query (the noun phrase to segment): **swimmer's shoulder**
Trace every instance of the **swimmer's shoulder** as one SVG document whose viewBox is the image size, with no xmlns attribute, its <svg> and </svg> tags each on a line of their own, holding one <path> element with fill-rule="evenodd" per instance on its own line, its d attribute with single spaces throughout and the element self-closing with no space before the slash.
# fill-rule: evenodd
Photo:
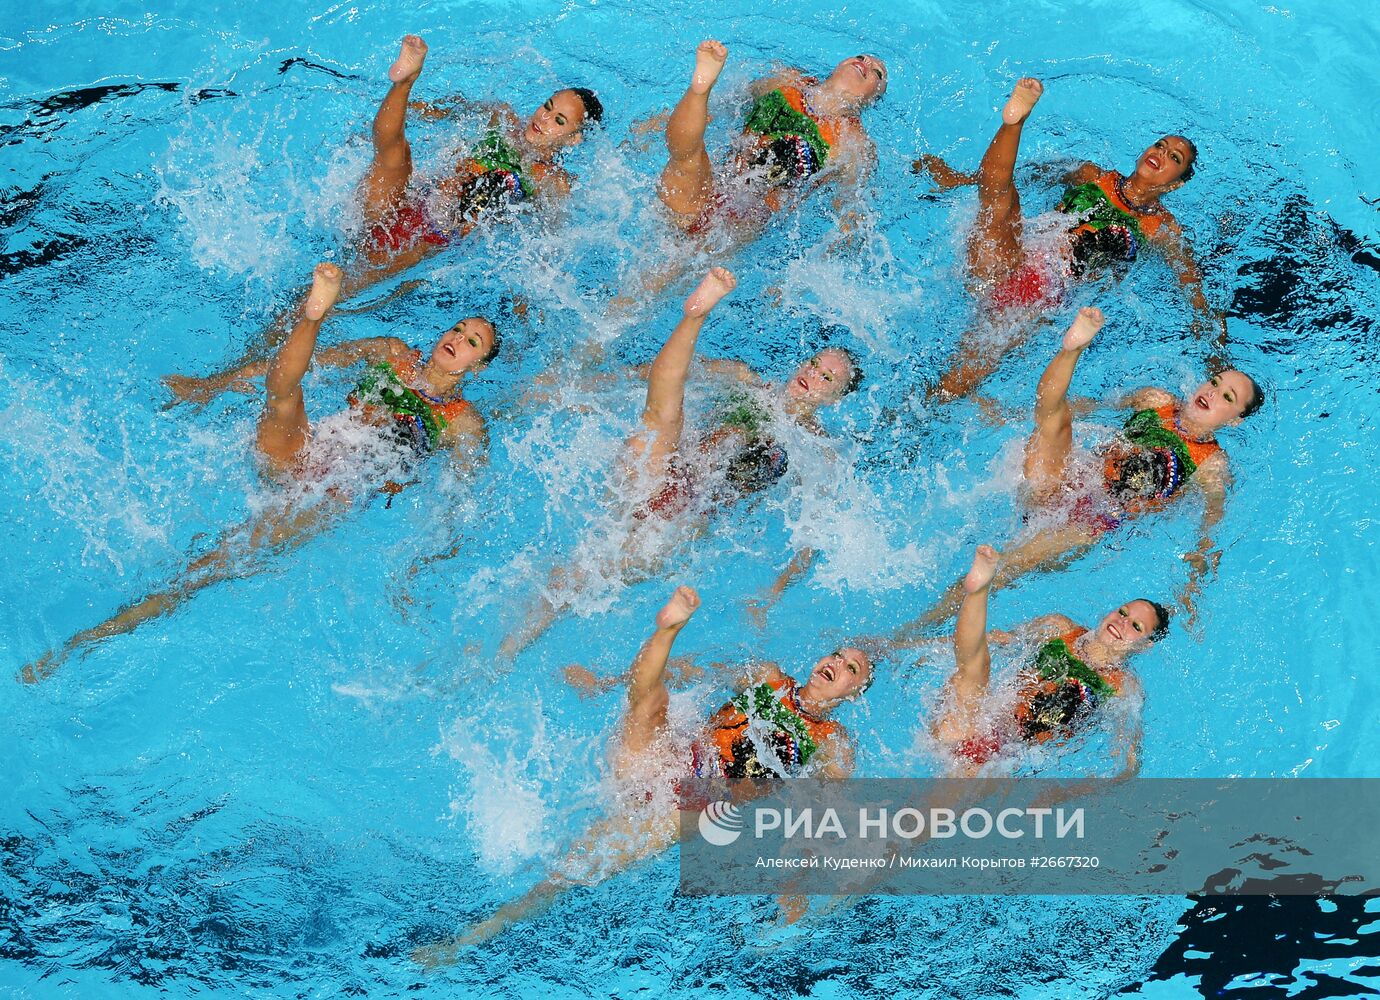
<svg viewBox="0 0 1380 1000">
<path fill-rule="evenodd" d="M 1176 399 L 1173 394 L 1159 387 L 1142 387 L 1130 393 L 1122 402 L 1123 408 L 1136 410 L 1155 409 L 1175 403 Z"/>
<path fill-rule="evenodd" d="M 801 70 L 794 67 L 783 67 L 766 76 L 753 81 L 749 85 L 748 91 L 751 98 L 756 99 L 784 86 L 803 87 L 813 80 Z"/>
<path fill-rule="evenodd" d="M 1085 161 L 1064 174 L 1064 182 L 1069 186 L 1074 186 L 1097 181 L 1107 172 L 1099 165 L 1089 161 Z"/>
<path fill-rule="evenodd" d="M 540 170 L 534 169 L 534 176 L 538 189 L 538 194 L 543 197 L 554 198 L 565 198 L 570 195 L 575 178 L 557 163 L 545 163 L 540 165 Z"/>
<path fill-rule="evenodd" d="M 468 404 L 452 416 L 444 431 L 443 442 L 450 447 L 463 446 L 470 446 L 476 443 L 482 444 L 487 441 L 487 423 L 484 418 L 473 404 Z"/>
<path fill-rule="evenodd" d="M 1018 627 L 1017 631 L 1027 640 L 1038 642 L 1044 642 L 1069 632 L 1079 627 L 1077 622 L 1063 614 L 1055 613 L 1035 618 Z"/>
</svg>

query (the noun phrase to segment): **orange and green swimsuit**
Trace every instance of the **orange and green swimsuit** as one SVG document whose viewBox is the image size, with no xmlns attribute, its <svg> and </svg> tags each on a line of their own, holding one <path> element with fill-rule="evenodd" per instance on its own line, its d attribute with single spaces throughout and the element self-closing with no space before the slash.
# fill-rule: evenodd
<svg viewBox="0 0 1380 1000">
<path fill-rule="evenodd" d="M 1070 231 L 1076 237 L 1080 234 L 1095 233 L 1118 228 L 1125 232 L 1126 242 L 1125 259 L 1134 259 L 1141 243 L 1155 234 L 1164 222 L 1164 216 L 1158 213 L 1144 213 L 1136 211 L 1121 195 L 1119 188 L 1123 178 L 1118 171 L 1105 171 L 1094 180 L 1066 189 L 1057 208 L 1061 212 L 1078 217 L 1079 221 Z"/>
<path fill-rule="evenodd" d="M 1125 682 L 1125 673 L 1118 669 L 1096 670 L 1073 654 L 1073 645 L 1089 630 L 1077 626 L 1068 632 L 1047 641 L 1038 649 L 1029 669 L 1029 679 L 1023 684 L 1013 712 L 1011 728 L 1003 732 L 993 731 L 971 737 L 958 745 L 954 753 L 975 764 L 982 765 L 999 755 L 1007 742 L 1012 739 L 1025 743 L 1041 744 L 1052 739 L 1069 739 L 1080 723 L 1108 699 L 1119 694 Z"/>
<path fill-rule="evenodd" d="M 731 780 L 777 780 L 781 772 L 759 759 L 754 738 L 767 744 L 790 777 L 798 774 L 824 745 L 842 733 L 843 727 L 835 721 L 817 719 L 807 714 L 800 705 L 797 684 L 793 679 L 783 677 L 754 685 L 719 709 L 707 724 L 706 744 L 698 740 L 692 746 L 692 768 L 695 775 L 703 777 L 719 774 Z"/>
<path fill-rule="evenodd" d="M 1179 426 L 1177 404 L 1171 403 L 1159 407 L 1137 411 L 1126 422 L 1121 434 L 1123 441 L 1107 446 L 1103 460 L 1103 497 L 1087 494 L 1078 497 L 1070 519 L 1100 534 L 1117 528 L 1126 518 L 1162 508 L 1181 493 L 1183 487 L 1202 464 L 1223 449 L 1214 441 L 1198 441 L 1188 438 Z"/>
<path fill-rule="evenodd" d="M 400 434 L 420 452 L 429 452 L 436 449 L 446 428 L 461 414 L 472 408 L 472 404 L 458 396 L 448 400 L 437 399 L 413 387 L 421 361 L 420 351 L 414 351 L 408 359 L 399 362 L 383 361 L 371 366 L 349 397 L 350 404 L 361 408 L 367 417 L 381 424 L 391 417 Z"/>
<path fill-rule="evenodd" d="M 812 115 L 807 109 L 803 89 L 792 85 L 784 85 L 756 99 L 745 117 L 744 131 L 754 134 L 769 142 L 783 139 L 797 141 L 808 151 L 804 176 L 811 174 L 824 165 L 831 151 L 837 144 L 842 132 L 839 120 Z"/>
<path fill-rule="evenodd" d="M 497 211 L 530 198 L 536 191 L 535 185 L 556 170 L 554 164 L 539 162 L 525 166 L 517 149 L 498 129 L 491 129 L 457 168 L 457 173 L 466 176 L 468 184 L 460 210 L 464 220 L 452 230 L 433 220 L 422 203 L 409 201 L 400 206 L 389 221 L 375 224 L 370 232 L 370 244 L 375 250 L 401 252 L 423 242 L 436 246 L 446 246 L 454 239 L 467 235 L 473 228 L 478 217 L 487 210 Z"/>
</svg>

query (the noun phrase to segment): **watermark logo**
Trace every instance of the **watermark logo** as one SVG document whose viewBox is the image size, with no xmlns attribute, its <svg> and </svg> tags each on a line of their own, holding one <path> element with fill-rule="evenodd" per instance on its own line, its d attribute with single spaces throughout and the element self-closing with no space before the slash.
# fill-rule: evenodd
<svg viewBox="0 0 1380 1000">
<path fill-rule="evenodd" d="M 743 832 L 744 820 L 741 809 L 727 801 L 721 800 L 709 804 L 700 814 L 698 821 L 699 832 L 705 841 L 716 847 L 726 847 L 736 842 Z"/>
</svg>

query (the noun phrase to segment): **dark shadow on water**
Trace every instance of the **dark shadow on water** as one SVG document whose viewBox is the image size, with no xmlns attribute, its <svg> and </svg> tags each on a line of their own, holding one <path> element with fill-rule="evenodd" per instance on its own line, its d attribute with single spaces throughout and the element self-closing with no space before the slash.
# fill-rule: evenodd
<svg viewBox="0 0 1380 1000">
<path fill-rule="evenodd" d="M 1182 934 L 1156 962 L 1145 983 L 1164 982 L 1182 976 L 1200 979 L 1197 990 L 1200 996 L 1230 1000 L 1268 1000 L 1287 997 L 1310 1000 L 1371 995 L 1354 980 L 1346 980 L 1318 971 L 1298 971 L 1302 963 L 1369 961 L 1353 970 L 1357 978 L 1380 977 L 1380 942 L 1373 929 L 1363 934 L 1357 928 L 1380 921 L 1380 914 L 1365 911 L 1366 898 L 1354 896 L 1323 898 L 1293 896 L 1285 897 L 1194 897 L 1194 907 L 1181 918 Z M 1135 992 L 1141 983 L 1122 992 Z"/>
</svg>

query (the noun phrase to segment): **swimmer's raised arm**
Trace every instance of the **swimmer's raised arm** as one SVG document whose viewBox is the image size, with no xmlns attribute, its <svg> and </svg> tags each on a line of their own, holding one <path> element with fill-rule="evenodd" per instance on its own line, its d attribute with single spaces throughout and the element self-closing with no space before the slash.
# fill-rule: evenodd
<svg viewBox="0 0 1380 1000">
<path fill-rule="evenodd" d="M 487 100 L 470 100 L 460 92 L 435 101 L 408 101 L 407 108 L 428 120 L 441 120 L 458 113 L 490 115 L 490 127 L 519 122 L 513 107 L 506 102 Z"/>
<path fill-rule="evenodd" d="M 1078 161 L 1071 167 L 1069 161 L 1061 161 L 1034 164 L 1026 168 L 1033 179 L 1047 182 L 1051 181 L 1066 186 L 1073 186 L 1094 181 L 1104 171 L 1096 164 L 1085 161 Z M 932 154 L 921 154 L 912 164 L 912 172 L 919 174 L 928 173 L 940 190 L 973 185 L 978 181 L 977 173 L 966 173 L 958 170 L 939 157 Z"/>
</svg>

